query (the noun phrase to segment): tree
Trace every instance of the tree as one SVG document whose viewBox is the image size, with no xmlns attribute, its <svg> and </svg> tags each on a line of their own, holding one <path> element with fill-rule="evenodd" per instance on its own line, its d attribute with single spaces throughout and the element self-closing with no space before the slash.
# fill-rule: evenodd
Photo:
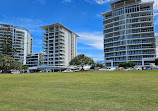
<svg viewBox="0 0 158 111">
<path fill-rule="evenodd" d="M 22 67 L 23 70 L 27 70 L 29 67 L 30 66 L 24 65 Z"/>
<path fill-rule="evenodd" d="M 104 68 L 103 67 L 105 66 L 103 64 L 97 63 L 96 62 L 96 67 Z"/>
<path fill-rule="evenodd" d="M 2 70 L 2 73 L 10 73 L 11 70 L 20 70 L 21 63 L 20 63 L 16 61 L 11 57 L 8 55 L 0 55 L 0 70 Z"/>
<path fill-rule="evenodd" d="M 0 38 L 2 38 L 0 46 L 0 50 L 1 54 L 8 55 L 12 57 L 13 57 L 16 51 L 13 46 L 13 39 L 12 41 L 13 37 L 11 32 L 11 28 L 9 26 L 6 31 L 5 31 L 3 36 Z"/>
<path fill-rule="evenodd" d="M 127 62 L 129 63 L 121 63 L 117 66 L 126 68 L 133 67 L 136 65 L 136 64 L 132 62 Z"/>
<path fill-rule="evenodd" d="M 155 65 L 158 65 L 158 59 L 155 59 Z"/>
<path fill-rule="evenodd" d="M 85 54 L 80 54 L 82 55 L 79 55 L 75 57 L 71 60 L 69 64 L 72 65 L 78 65 L 82 66 L 82 69 L 84 65 L 89 65 L 93 66 L 95 64 L 93 59 L 91 59 L 91 58 L 84 55 Z"/>
</svg>

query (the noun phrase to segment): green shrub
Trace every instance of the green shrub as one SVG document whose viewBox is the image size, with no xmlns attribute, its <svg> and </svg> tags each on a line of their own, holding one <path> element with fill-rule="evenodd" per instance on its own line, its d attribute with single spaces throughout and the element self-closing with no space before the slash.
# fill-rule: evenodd
<svg viewBox="0 0 158 111">
<path fill-rule="evenodd" d="M 136 64 L 132 62 L 127 62 L 129 63 L 121 63 L 120 62 L 119 67 L 129 68 L 130 67 L 134 67 Z"/>
</svg>

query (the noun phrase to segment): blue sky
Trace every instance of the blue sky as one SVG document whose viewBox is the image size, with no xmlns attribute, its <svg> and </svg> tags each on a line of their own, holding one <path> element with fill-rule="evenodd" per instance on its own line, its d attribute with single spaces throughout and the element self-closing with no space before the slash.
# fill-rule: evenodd
<svg viewBox="0 0 158 111">
<path fill-rule="evenodd" d="M 88 56 L 92 58 L 96 61 L 99 61 L 104 59 L 103 54 L 103 36 L 102 31 L 103 33 L 102 18 L 101 13 L 102 13 L 111 9 L 110 8 L 108 4 L 108 2 L 112 0 L 2 0 L 0 6 L 0 23 L 5 23 L 14 25 L 21 26 L 28 29 L 33 36 L 34 38 L 34 53 L 40 52 L 43 50 L 42 47 L 42 39 L 43 35 L 42 35 L 44 31 L 39 26 L 43 26 L 56 23 L 59 22 L 61 23 L 73 31 L 77 34 L 81 36 L 78 39 L 78 54 L 82 54 L 83 53 Z M 157 28 L 158 20 L 157 15 L 158 17 L 158 0 L 155 0 L 154 8 L 155 10 L 155 20 L 156 32 L 158 32 Z M 146 1 L 151 1 L 149 0 L 143 0 Z"/>
</svg>

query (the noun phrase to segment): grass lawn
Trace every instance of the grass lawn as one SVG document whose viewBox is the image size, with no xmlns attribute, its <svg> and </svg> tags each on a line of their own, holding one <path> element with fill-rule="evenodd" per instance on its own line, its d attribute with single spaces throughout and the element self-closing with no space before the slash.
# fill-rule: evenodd
<svg viewBox="0 0 158 111">
<path fill-rule="evenodd" d="M 88 72 L 66 73 L 39 73 L 29 74 L 7 75 L 0 75 L 0 110 L 3 111 L 36 111 L 34 110 L 41 111 L 158 111 L 158 71 L 130 71 L 126 72 L 120 71 L 109 72 L 99 71 L 94 72 Z"/>
</svg>

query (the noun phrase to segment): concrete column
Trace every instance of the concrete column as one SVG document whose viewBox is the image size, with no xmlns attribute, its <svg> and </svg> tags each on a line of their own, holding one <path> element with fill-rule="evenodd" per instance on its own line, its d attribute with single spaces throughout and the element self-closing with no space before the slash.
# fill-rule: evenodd
<svg viewBox="0 0 158 111">
<path fill-rule="evenodd" d="M 111 61 L 111 67 L 113 67 L 113 61 Z"/>
<path fill-rule="evenodd" d="M 144 60 L 142 58 L 142 65 L 144 68 Z"/>
</svg>

